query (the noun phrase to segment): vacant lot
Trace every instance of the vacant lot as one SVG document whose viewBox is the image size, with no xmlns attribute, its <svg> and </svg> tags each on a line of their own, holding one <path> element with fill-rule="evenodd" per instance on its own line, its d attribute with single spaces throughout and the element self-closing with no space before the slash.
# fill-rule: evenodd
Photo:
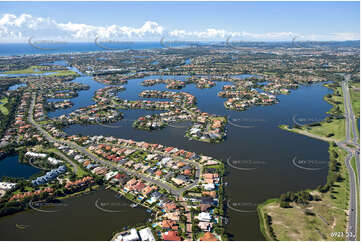
<svg viewBox="0 0 361 242">
<path fill-rule="evenodd" d="M 291 203 L 292 208 L 281 208 L 279 205 L 279 201 L 277 200 L 262 207 L 262 212 L 270 216 L 272 220 L 271 228 L 278 240 L 345 240 L 345 236 L 335 235 L 331 233 L 336 232 L 346 232 L 346 224 L 349 193 L 349 185 L 347 169 L 344 163 L 346 152 L 338 148 L 335 148 L 339 155 L 338 160 L 340 164 L 340 172 L 343 180 L 335 183 L 331 190 L 326 193 L 321 193 L 317 190 L 310 191 L 312 195 L 316 195 L 320 197 L 321 201 L 311 201 L 308 205 L 304 206 L 295 203 Z M 305 210 L 311 211 L 314 215 L 306 215 Z M 265 229 L 269 230 L 270 228 L 266 225 Z"/>
</svg>

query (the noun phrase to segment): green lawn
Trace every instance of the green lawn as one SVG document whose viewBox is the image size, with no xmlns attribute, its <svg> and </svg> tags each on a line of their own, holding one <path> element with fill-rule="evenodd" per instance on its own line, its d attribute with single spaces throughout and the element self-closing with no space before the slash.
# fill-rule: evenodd
<svg viewBox="0 0 361 242">
<path fill-rule="evenodd" d="M 44 73 L 47 71 L 43 71 L 41 70 L 42 66 L 31 66 L 25 69 L 19 70 L 18 70 L 3 72 L 3 74 L 39 74 Z"/>
<path fill-rule="evenodd" d="M 357 173 L 356 160 L 354 156 L 351 160 L 351 164 L 353 169 L 355 172 L 357 183 L 358 181 L 358 174 Z"/>
<path fill-rule="evenodd" d="M 9 113 L 8 109 L 3 105 L 6 105 L 8 102 L 8 98 L 4 97 L 5 98 L 0 99 L 0 110 L 4 115 L 8 115 Z"/>
<path fill-rule="evenodd" d="M 65 76 L 74 75 L 79 76 L 79 74 L 73 71 L 69 70 L 59 70 L 61 71 L 57 71 L 52 74 L 48 75 L 51 76 Z"/>
<path fill-rule="evenodd" d="M 355 157 L 352 157 L 351 161 L 351 165 L 354 171 L 356 177 L 357 185 L 356 183 L 357 187 L 356 186 L 357 193 L 357 197 L 356 195 L 357 201 L 357 210 L 358 212 L 357 217 L 359 222 L 360 214 L 360 210 L 359 193 L 359 180 L 357 170 L 356 164 L 356 160 Z M 360 236 L 360 226 L 358 226 L 357 231 L 357 237 L 359 240 Z"/>
<path fill-rule="evenodd" d="M 350 89 L 350 95 L 352 107 L 354 113 L 356 118 L 360 118 L 360 83 L 352 83 L 350 86 L 349 91 Z M 359 139 L 360 135 L 359 136 L 360 130 L 358 130 L 358 127 L 356 127 L 358 139 Z M 357 120 L 356 121 L 357 123 Z"/>
<path fill-rule="evenodd" d="M 50 71 L 45 70 L 44 71 L 43 66 L 31 66 L 25 69 L 4 72 L 3 74 L 40 74 L 50 72 L 52 72 L 53 73 L 48 76 L 62 76 L 75 75 L 79 75 L 79 74 L 73 71 L 69 70 Z"/>
<path fill-rule="evenodd" d="M 352 84 L 349 89 L 350 89 L 350 94 L 353 111 L 356 117 L 359 118 L 360 116 L 360 83 L 352 83 Z"/>
<path fill-rule="evenodd" d="M 314 126 L 304 125 L 298 128 L 289 128 L 285 125 L 281 125 L 280 128 L 290 131 L 306 135 L 308 134 L 315 135 L 321 137 L 325 140 L 330 141 L 340 141 L 345 140 L 346 136 L 345 132 L 345 119 L 333 119 L 329 122 L 325 121 L 319 122 L 320 126 Z M 343 95 L 341 87 L 336 87 L 332 96 L 330 97 L 326 97 L 323 99 L 333 105 L 333 106 L 327 113 L 331 114 L 339 110 L 338 116 L 340 113 L 344 114 L 345 110 L 344 111 Z M 337 92 L 341 96 L 336 95 Z"/>
<path fill-rule="evenodd" d="M 329 137 L 338 141 L 344 140 L 345 138 L 345 122 L 344 118 L 339 120 L 333 120 L 333 121 L 329 123 L 325 122 L 321 122 L 321 126 L 315 126 L 308 129 L 306 128 L 301 128 L 304 130 L 316 135 L 326 137 L 330 136 Z"/>
<path fill-rule="evenodd" d="M 45 149 L 41 147 L 39 147 L 38 151 L 40 152 L 51 153 L 56 154 L 58 152 L 62 153 L 64 155 L 69 159 L 73 161 L 73 162 L 77 168 L 77 172 L 76 173 L 77 177 L 83 177 L 89 174 L 88 173 L 88 172 L 83 169 L 78 163 L 78 162 L 71 158 L 67 156 L 62 152 L 59 150 L 55 148 L 51 148 Z M 74 173 L 74 167 L 70 164 L 68 162 L 64 161 L 72 170 Z M 60 159 L 64 160 L 61 158 L 60 158 Z"/>
</svg>

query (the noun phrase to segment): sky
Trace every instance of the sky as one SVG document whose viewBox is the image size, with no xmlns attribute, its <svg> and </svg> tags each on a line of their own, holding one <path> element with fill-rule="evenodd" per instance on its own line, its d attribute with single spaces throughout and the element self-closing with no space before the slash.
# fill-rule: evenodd
<svg viewBox="0 0 361 242">
<path fill-rule="evenodd" d="M 301 40 L 360 40 L 360 2 L 355 2 L 0 2 L 0 42 L 25 42 L 30 38 L 44 41 L 58 41 L 62 40 L 88 42 L 92 41 L 96 38 L 111 40 L 139 40 L 150 41 L 165 38 L 171 40 L 191 40 L 204 41 L 225 40 L 230 37 L 234 40 L 265 41 L 290 41 L 294 38 Z"/>
</svg>

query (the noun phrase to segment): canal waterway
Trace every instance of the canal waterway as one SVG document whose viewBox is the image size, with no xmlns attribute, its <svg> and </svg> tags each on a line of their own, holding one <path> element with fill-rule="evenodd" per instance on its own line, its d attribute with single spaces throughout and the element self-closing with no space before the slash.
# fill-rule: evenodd
<svg viewBox="0 0 361 242">
<path fill-rule="evenodd" d="M 309 86 L 302 86 L 296 90 L 292 90 L 291 95 L 278 95 L 279 104 L 268 106 L 253 106 L 248 110 L 241 112 L 226 110 L 223 104 L 224 100 L 216 95 L 224 85 L 230 82 L 216 82 L 216 86 L 209 89 L 200 89 L 191 84 L 178 91 L 189 92 L 197 98 L 197 106 L 203 111 L 219 115 L 227 116 L 230 121 L 227 125 L 227 136 L 224 142 L 217 144 L 211 144 L 195 141 L 191 141 L 184 137 L 187 125 L 178 125 L 154 131 L 145 131 L 133 129 L 131 120 L 154 112 L 141 110 L 124 110 L 124 120 L 110 125 L 114 127 L 99 125 L 73 125 L 64 129 L 69 134 L 96 135 L 104 135 L 162 144 L 176 147 L 215 157 L 225 162 L 227 168 L 226 181 L 228 185 L 226 189 L 226 196 L 228 203 L 233 209 L 227 209 L 227 215 L 229 219 L 227 230 L 231 235 L 233 240 L 264 240 L 259 228 L 259 223 L 255 206 L 272 197 L 279 197 L 281 193 L 315 187 L 326 182 L 328 163 L 328 143 L 282 130 L 278 126 L 282 124 L 294 125 L 294 117 L 305 120 L 324 119 L 331 105 L 323 101 L 323 97 L 332 92 L 321 84 L 316 84 Z M 142 78 L 130 80 L 125 86 L 126 90 L 119 93 L 119 97 L 130 100 L 139 100 L 138 94 L 144 90 L 167 90 L 164 85 L 159 85 L 148 87 L 141 86 L 141 82 L 146 79 L 158 78 L 160 76 L 149 76 Z M 97 83 L 90 77 L 83 76 L 74 80 L 90 85 L 90 90 L 79 92 L 79 97 L 73 99 L 78 107 L 93 104 L 91 98 L 95 90 L 103 86 Z M 295 159 L 305 161 L 306 165 L 316 160 L 321 166 L 316 170 L 303 169 L 295 165 Z M 56 112 L 64 114 L 74 110 L 75 106 L 71 109 Z M 186 76 L 171 77 L 180 80 L 185 80 Z"/>
</svg>

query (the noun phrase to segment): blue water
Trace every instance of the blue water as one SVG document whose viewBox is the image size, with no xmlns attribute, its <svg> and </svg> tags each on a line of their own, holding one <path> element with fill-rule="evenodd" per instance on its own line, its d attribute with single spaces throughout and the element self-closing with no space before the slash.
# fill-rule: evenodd
<svg viewBox="0 0 361 242">
<path fill-rule="evenodd" d="M 94 104 L 94 102 L 92 98 L 96 90 L 97 90 L 106 86 L 97 82 L 90 76 L 87 76 L 83 75 L 79 77 L 78 77 L 73 81 L 91 86 L 90 87 L 90 89 L 81 91 L 79 91 L 79 96 L 74 98 L 70 99 L 74 104 L 75 105 L 70 108 L 66 109 L 59 109 L 53 112 L 49 112 L 48 115 L 50 118 L 55 117 L 59 117 L 57 116 L 68 114 L 77 109 L 88 106 L 92 104 Z M 49 102 L 53 102 L 58 101 L 63 99 L 48 99 Z M 78 71 L 74 68 L 69 68 L 75 71 Z"/>
<path fill-rule="evenodd" d="M 137 42 L 125 44 L 121 43 L 115 43 L 109 44 L 103 43 L 99 46 L 94 42 L 90 42 L 88 43 L 75 43 L 53 44 L 53 47 L 49 44 L 43 46 L 37 46 L 35 47 L 27 43 L 8 43 L 0 44 L 0 56 L 8 56 L 19 55 L 17 56 L 40 54 L 47 54 L 70 53 L 84 52 L 105 51 L 115 50 L 139 49 L 147 49 L 162 48 L 161 42 Z M 51 49 L 49 50 L 40 49 L 42 47 Z M 41 47 L 37 49 L 36 47 Z"/>
<path fill-rule="evenodd" d="M 124 85 L 126 89 L 125 91 L 120 91 L 118 95 L 120 98 L 128 100 L 146 100 L 171 101 L 168 99 L 147 98 L 139 97 L 139 93 L 145 90 L 173 91 L 178 92 L 187 92 L 197 96 L 197 105 L 202 111 L 214 113 L 215 108 L 223 114 L 224 116 L 226 111 L 221 100 L 217 95 L 218 92 L 222 90 L 223 85 L 232 84 L 231 82 L 216 82 L 216 86 L 211 88 L 200 89 L 195 86 L 195 84 L 189 84 L 184 88 L 180 90 L 175 90 L 167 89 L 165 84 L 161 84 L 147 87 L 141 85 L 142 81 L 152 79 L 161 78 L 157 75 L 128 80 L 128 84 Z M 48 116 L 52 118 L 68 114 L 79 108 L 88 106 L 94 104 L 92 98 L 96 90 L 105 87 L 106 85 L 98 83 L 90 76 L 84 76 L 84 75 L 75 79 L 74 82 L 77 82 L 89 85 L 91 89 L 84 91 L 80 91 L 78 97 L 71 99 L 71 101 L 75 104 L 73 107 L 66 109 L 59 109 L 53 112 L 49 112 Z M 126 112 L 121 111 L 125 114 L 125 119 L 134 119 L 144 115 L 158 113 L 160 111 L 138 110 L 130 110 Z M 163 76 L 163 78 L 172 78 L 178 80 L 185 81 L 188 76 Z M 126 117 L 132 112 L 143 113 L 137 117 Z M 244 74 L 246 75 L 236 75 L 240 78 L 246 78 L 253 75 Z M 57 101 L 60 99 L 48 99 L 49 102 Z M 74 68 L 69 68 L 75 71 L 79 71 Z M 217 98 L 207 98 L 211 96 L 215 97 Z"/>
<path fill-rule="evenodd" d="M 4 74 L 0 73 L 0 77 L 18 77 L 33 76 L 44 76 L 54 74 L 54 72 L 47 72 L 45 73 L 37 73 L 21 74 Z"/>
<path fill-rule="evenodd" d="M 190 141 L 184 136 L 186 128 L 175 128 L 169 127 L 151 132 L 133 129 L 131 120 L 141 116 L 160 111 L 134 110 L 120 110 L 124 115 L 124 119 L 114 124 L 106 125 L 73 125 L 63 129 L 67 134 L 101 135 L 118 137 L 163 144 L 212 156 L 224 161 L 228 159 L 235 160 L 242 160 L 265 161 L 264 165 L 251 172 L 243 172 L 227 167 L 227 175 L 225 179 L 229 184 L 226 188 L 227 199 L 236 202 L 246 202 L 259 203 L 288 191 L 296 191 L 308 188 L 313 188 L 326 182 L 327 168 L 316 172 L 306 171 L 295 167 L 292 163 L 292 158 L 296 156 L 301 159 L 328 161 L 328 143 L 282 130 L 278 126 L 282 124 L 293 124 L 292 118 L 296 115 L 301 118 L 313 119 L 326 117 L 326 113 L 332 106 L 322 99 L 331 91 L 320 84 L 309 86 L 302 86 L 296 90 L 292 90 L 291 95 L 278 95 L 279 104 L 268 106 L 254 106 L 244 112 L 239 112 L 225 109 L 223 103 L 225 99 L 218 97 L 217 94 L 227 82 L 216 82 L 216 86 L 209 89 L 199 89 L 191 84 L 180 90 L 171 90 L 178 92 L 189 92 L 197 98 L 197 105 L 200 110 L 214 114 L 228 116 L 230 120 L 237 119 L 239 125 L 251 125 L 253 128 L 240 128 L 227 123 L 227 137 L 225 141 L 216 145 L 194 141 Z M 259 230 L 259 223 L 256 213 L 242 214 L 227 210 L 230 221 L 227 230 L 234 235 L 234 240 L 264 240 Z M 48 115 L 52 117 L 70 112 L 81 107 L 85 107 L 95 102 L 91 99 L 96 90 L 105 86 L 96 82 L 89 76 L 81 76 L 74 80 L 91 86 L 89 90 L 79 92 L 79 96 L 71 100 L 76 104 L 71 108 L 64 110 L 58 110 Z M 125 90 L 118 93 L 119 97 L 131 100 L 140 100 L 138 94 L 144 90 L 167 90 L 164 85 L 157 85 L 149 87 L 141 87 L 142 80 L 154 78 L 159 76 L 150 76 L 142 78 L 129 80 Z M 175 76 L 174 79 L 185 80 L 186 76 Z M 247 77 L 247 74 L 240 77 Z M 240 226 L 244 230 L 239 230 Z"/>
<path fill-rule="evenodd" d="M 23 83 L 21 84 L 16 84 L 9 87 L 9 90 L 16 90 L 20 87 L 26 86 L 27 85 Z"/>
<path fill-rule="evenodd" d="M 40 170 L 36 168 L 29 165 L 19 163 L 18 158 L 18 156 L 9 156 L 0 161 L 0 177 L 4 176 L 15 177 L 24 178 L 28 178 L 33 175 L 40 171 Z"/>
</svg>

